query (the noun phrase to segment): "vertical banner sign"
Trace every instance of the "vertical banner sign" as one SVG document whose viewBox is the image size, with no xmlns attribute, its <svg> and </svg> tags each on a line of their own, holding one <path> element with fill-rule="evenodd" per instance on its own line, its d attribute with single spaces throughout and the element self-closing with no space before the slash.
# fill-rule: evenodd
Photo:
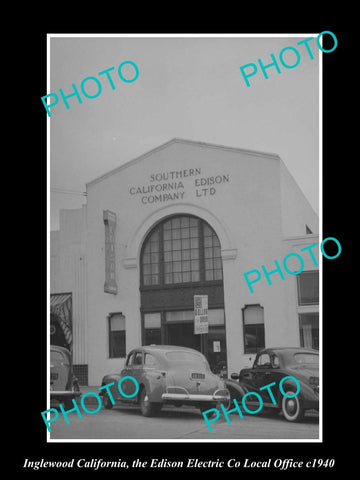
<svg viewBox="0 0 360 480">
<path fill-rule="evenodd" d="M 117 294 L 117 289 L 115 273 L 116 272 L 115 251 L 115 238 L 116 218 L 116 214 L 108 210 L 103 210 L 103 217 L 105 228 L 105 277 L 104 290 L 106 293 Z"/>
<path fill-rule="evenodd" d="M 194 334 L 204 334 L 208 333 L 208 295 L 194 295 Z"/>
</svg>

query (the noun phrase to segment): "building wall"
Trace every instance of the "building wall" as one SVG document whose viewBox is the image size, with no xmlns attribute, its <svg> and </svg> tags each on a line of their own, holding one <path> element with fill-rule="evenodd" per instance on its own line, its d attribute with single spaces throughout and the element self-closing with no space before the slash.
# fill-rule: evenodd
<svg viewBox="0 0 360 480">
<path fill-rule="evenodd" d="M 250 360 L 243 354 L 242 308 L 246 305 L 259 304 L 264 308 L 266 345 L 298 343 L 298 324 L 288 296 L 288 280 L 276 280 L 277 274 L 271 276 L 274 280 L 271 286 L 263 281 L 257 283 L 254 293 L 250 292 L 243 274 L 264 264 L 269 270 L 275 269 L 274 260 L 282 258 L 284 251 L 283 236 L 303 234 L 305 230 L 305 223 L 314 228 L 315 217 L 301 191 L 292 194 L 293 182 L 278 156 L 219 147 L 194 142 L 172 141 L 96 180 L 87 184 L 87 230 L 86 247 L 87 269 L 87 306 L 89 357 L 89 382 L 98 385 L 104 373 L 120 371 L 124 359 L 109 359 L 107 315 L 112 312 L 121 312 L 126 318 L 126 351 L 141 344 L 140 294 L 139 289 L 140 279 L 139 260 L 141 247 L 146 235 L 155 224 L 167 216 L 180 213 L 194 214 L 204 219 L 213 227 L 219 238 L 222 246 L 228 360 L 228 372 L 237 371 Z M 154 203 L 142 203 L 141 198 L 146 195 L 130 193 L 130 188 L 169 181 L 150 182 L 153 174 L 183 170 L 200 169 L 202 174 L 181 178 L 185 189 L 180 189 L 184 194 L 180 200 Z M 103 210 L 110 210 L 117 215 L 116 240 L 116 280 L 118 288 L 117 295 L 104 293 L 104 231 Z M 210 190 L 203 191 L 199 183 L 201 178 L 213 177 L 227 175 L 230 181 L 212 185 L 217 191 L 210 196 Z"/>
<path fill-rule="evenodd" d="M 50 243 L 50 293 L 72 293 L 72 298 L 73 356 L 73 364 L 88 365 L 87 344 L 87 281 L 85 244 L 86 222 L 86 209 L 84 206 L 82 209 L 64 210 L 60 212 L 60 230 L 51 232 Z"/>
<path fill-rule="evenodd" d="M 304 195 L 300 188 L 282 161 L 281 160 L 280 165 L 281 195 L 282 234 L 285 237 L 298 235 L 301 236 L 306 233 L 306 224 L 314 235 L 319 233 L 319 218 Z"/>
<path fill-rule="evenodd" d="M 300 345 L 299 314 L 304 313 L 320 313 L 319 305 L 299 306 L 297 284 L 297 276 L 286 274 L 284 282 L 284 287 L 286 294 L 287 301 L 285 305 L 286 307 L 286 316 L 289 320 L 287 330 L 287 337 L 289 340 L 289 344 Z M 322 257 L 319 253 L 319 235 L 312 234 L 294 237 L 284 238 L 283 243 L 284 248 L 283 259 L 287 254 L 295 253 L 301 256 L 304 263 L 303 272 L 316 271 L 321 271 Z M 295 257 L 294 260 L 288 262 L 289 269 L 295 271 L 303 266 L 299 262 Z M 310 249 L 314 255 L 316 266 L 308 250 L 301 250 L 308 247 L 316 245 Z M 296 328 L 291 328 L 290 325 L 295 325 Z"/>
</svg>

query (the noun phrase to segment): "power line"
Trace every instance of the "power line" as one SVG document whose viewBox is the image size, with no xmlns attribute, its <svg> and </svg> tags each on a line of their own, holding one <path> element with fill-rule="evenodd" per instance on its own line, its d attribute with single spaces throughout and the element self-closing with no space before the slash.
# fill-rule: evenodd
<svg viewBox="0 0 360 480">
<path fill-rule="evenodd" d="M 87 196 L 87 194 L 88 193 L 75 190 L 68 189 L 62 188 L 53 187 L 52 189 L 51 187 L 51 192 L 62 194 L 75 195 Z"/>
</svg>

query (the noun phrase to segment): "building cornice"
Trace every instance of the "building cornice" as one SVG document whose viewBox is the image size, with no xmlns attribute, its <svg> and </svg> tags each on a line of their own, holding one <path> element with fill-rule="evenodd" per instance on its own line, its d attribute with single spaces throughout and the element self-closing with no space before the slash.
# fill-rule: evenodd
<svg viewBox="0 0 360 480">
<path fill-rule="evenodd" d="M 262 152 L 258 151 L 226 146 L 204 142 L 190 140 L 178 138 L 173 138 L 173 139 L 133 159 L 86 183 L 86 188 L 90 187 L 113 175 L 138 163 L 144 160 L 148 157 L 176 143 L 180 144 L 189 145 L 210 149 L 215 149 L 239 153 L 264 158 L 264 157 L 279 160 L 281 159 L 278 154 Z"/>
</svg>

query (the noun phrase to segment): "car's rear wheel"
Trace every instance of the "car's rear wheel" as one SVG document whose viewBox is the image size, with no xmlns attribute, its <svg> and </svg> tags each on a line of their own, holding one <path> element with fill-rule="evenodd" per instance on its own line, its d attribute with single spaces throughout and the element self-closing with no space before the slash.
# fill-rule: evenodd
<svg viewBox="0 0 360 480">
<path fill-rule="evenodd" d="M 303 418 L 305 413 L 302 404 L 301 398 L 299 395 L 293 396 L 294 392 L 290 390 L 286 390 L 285 394 L 292 397 L 290 398 L 283 396 L 281 403 L 281 409 L 284 416 L 287 421 L 294 422 L 300 422 Z"/>
<path fill-rule="evenodd" d="M 63 400 L 64 401 L 59 403 L 63 403 L 65 409 L 68 410 L 74 407 L 74 405 L 72 399 L 73 398 L 67 398 Z"/>
<path fill-rule="evenodd" d="M 243 386 L 237 385 L 236 387 L 230 384 L 226 386 L 230 394 L 230 405 L 232 405 L 235 407 L 233 400 L 236 399 L 237 403 L 240 404 L 241 404 L 242 399 L 246 392 L 245 391 L 242 387 Z"/>
<path fill-rule="evenodd" d="M 162 405 L 163 404 L 159 403 L 151 402 L 145 388 L 142 388 L 139 394 L 139 403 L 141 412 L 143 416 L 149 417 L 153 416 L 160 412 Z"/>
</svg>

